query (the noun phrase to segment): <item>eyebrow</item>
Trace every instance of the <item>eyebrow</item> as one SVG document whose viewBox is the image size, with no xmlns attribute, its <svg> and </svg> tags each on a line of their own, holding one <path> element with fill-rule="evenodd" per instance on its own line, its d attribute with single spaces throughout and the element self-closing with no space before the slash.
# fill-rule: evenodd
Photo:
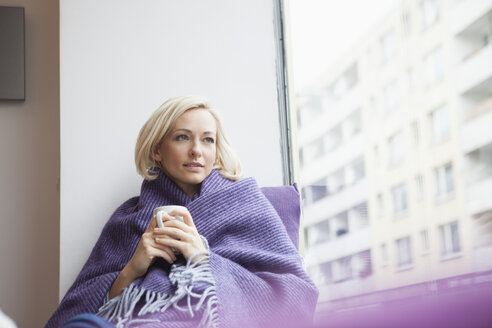
<svg viewBox="0 0 492 328">
<path fill-rule="evenodd" d="M 191 134 L 194 132 L 188 129 L 180 128 L 181 129 L 177 129 L 173 132 L 183 131 Z M 217 133 L 209 131 L 206 131 L 202 133 L 205 135 L 214 135 Z"/>
</svg>

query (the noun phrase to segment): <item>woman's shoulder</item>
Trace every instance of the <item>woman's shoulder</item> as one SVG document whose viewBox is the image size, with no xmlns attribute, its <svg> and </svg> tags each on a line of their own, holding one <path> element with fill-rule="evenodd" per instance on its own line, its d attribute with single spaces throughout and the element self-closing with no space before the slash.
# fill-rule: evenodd
<svg viewBox="0 0 492 328">
<path fill-rule="evenodd" d="M 108 222 L 108 223 L 114 221 L 120 221 L 124 218 L 135 213 L 139 210 L 139 204 L 140 196 L 135 196 L 123 202 L 120 206 L 118 206 L 111 216 Z"/>
</svg>

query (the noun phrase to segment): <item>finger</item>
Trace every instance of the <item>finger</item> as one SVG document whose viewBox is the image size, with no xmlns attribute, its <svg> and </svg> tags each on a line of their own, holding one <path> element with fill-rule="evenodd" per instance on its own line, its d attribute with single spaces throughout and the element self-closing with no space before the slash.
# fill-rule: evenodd
<svg viewBox="0 0 492 328">
<path fill-rule="evenodd" d="M 177 208 L 179 209 L 175 209 L 169 212 L 170 215 L 175 216 L 182 216 L 183 218 L 183 222 L 187 225 L 193 227 L 195 226 L 191 215 L 187 209 L 185 208 Z"/>
<path fill-rule="evenodd" d="M 164 228 L 172 228 L 170 227 L 176 228 L 188 233 L 193 233 L 196 229 L 196 227 L 187 225 L 187 224 L 178 220 L 169 220 L 171 221 L 166 221 L 164 225 Z"/>
<path fill-rule="evenodd" d="M 175 255 L 173 251 L 170 246 L 161 245 L 157 243 L 154 241 L 153 247 L 156 249 L 157 249 L 166 253 L 173 262 L 176 261 L 176 253 Z"/>
<path fill-rule="evenodd" d="M 169 215 L 167 212 L 163 212 L 162 216 L 163 222 L 170 221 L 174 220 L 175 219 L 174 217 Z"/>
<path fill-rule="evenodd" d="M 162 229 L 160 229 L 158 233 L 155 233 L 155 237 L 158 238 L 162 238 L 166 236 L 169 237 L 176 238 L 183 241 L 189 241 L 190 239 L 190 234 L 181 230 L 177 228 L 170 227 L 166 227 Z"/>
<path fill-rule="evenodd" d="M 156 238 L 156 242 L 162 245 L 169 246 L 167 247 L 172 247 L 182 252 L 182 250 L 186 244 L 186 243 L 173 238 L 159 237 L 160 238 Z"/>
<path fill-rule="evenodd" d="M 163 259 L 167 262 L 171 264 L 175 261 L 176 258 L 175 258 L 174 254 L 172 255 L 164 250 L 158 248 L 154 248 L 152 252 L 151 251 L 151 256 L 155 257 L 153 258 L 159 257 Z"/>
<path fill-rule="evenodd" d="M 147 229 L 147 231 L 151 231 L 157 227 L 157 220 L 155 215 L 154 215 L 151 220 Z"/>
<path fill-rule="evenodd" d="M 160 252 L 164 252 L 166 254 L 168 258 L 165 258 L 167 260 L 165 261 L 170 260 L 173 262 L 176 260 L 176 256 L 172 250 L 169 246 L 162 245 L 157 243 L 154 241 L 152 245 L 153 249 L 153 253 L 157 254 L 156 251 L 160 254 Z M 156 255 L 164 258 L 161 253 L 161 255 Z"/>
</svg>

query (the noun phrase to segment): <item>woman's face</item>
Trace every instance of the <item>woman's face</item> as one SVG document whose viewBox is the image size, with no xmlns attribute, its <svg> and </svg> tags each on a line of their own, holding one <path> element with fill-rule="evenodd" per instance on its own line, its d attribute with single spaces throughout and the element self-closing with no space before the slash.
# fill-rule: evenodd
<svg viewBox="0 0 492 328">
<path fill-rule="evenodd" d="M 215 119 L 206 109 L 193 109 L 187 111 L 178 118 L 173 127 L 171 127 L 167 135 L 159 145 L 154 157 L 158 161 L 160 161 L 164 172 L 170 178 L 187 194 L 191 197 L 199 190 L 199 185 L 210 173 L 213 168 L 216 158 L 216 135 L 217 131 Z"/>
</svg>

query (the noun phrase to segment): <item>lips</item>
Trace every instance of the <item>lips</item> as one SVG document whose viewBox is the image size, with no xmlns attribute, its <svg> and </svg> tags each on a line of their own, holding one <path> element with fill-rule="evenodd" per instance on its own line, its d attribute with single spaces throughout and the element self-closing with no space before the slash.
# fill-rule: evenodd
<svg viewBox="0 0 492 328">
<path fill-rule="evenodd" d="M 199 163 L 193 162 L 194 163 L 190 163 L 182 164 L 186 167 L 203 167 L 203 165 Z"/>
</svg>

